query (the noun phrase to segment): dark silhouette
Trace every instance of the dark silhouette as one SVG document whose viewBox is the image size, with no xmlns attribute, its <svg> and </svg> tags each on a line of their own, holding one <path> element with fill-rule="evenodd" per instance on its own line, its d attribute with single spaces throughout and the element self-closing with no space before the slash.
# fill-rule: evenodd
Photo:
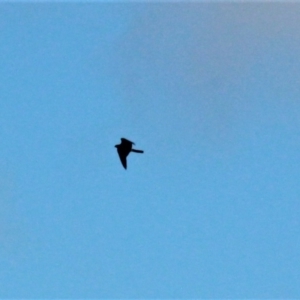
<svg viewBox="0 0 300 300">
<path fill-rule="evenodd" d="M 124 138 L 121 138 L 121 144 L 115 145 L 115 146 L 117 149 L 121 162 L 125 169 L 127 169 L 127 161 L 126 159 L 130 152 L 143 153 L 145 151 L 132 149 L 132 145 L 134 145 L 134 143 Z"/>
</svg>

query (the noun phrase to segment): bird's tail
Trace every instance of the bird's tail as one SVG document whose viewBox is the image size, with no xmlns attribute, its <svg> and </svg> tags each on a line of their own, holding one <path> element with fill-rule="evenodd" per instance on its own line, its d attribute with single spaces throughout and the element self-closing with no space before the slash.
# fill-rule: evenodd
<svg viewBox="0 0 300 300">
<path fill-rule="evenodd" d="M 130 151 L 134 152 L 139 153 L 144 153 L 144 151 L 140 150 L 133 149 Z"/>
</svg>

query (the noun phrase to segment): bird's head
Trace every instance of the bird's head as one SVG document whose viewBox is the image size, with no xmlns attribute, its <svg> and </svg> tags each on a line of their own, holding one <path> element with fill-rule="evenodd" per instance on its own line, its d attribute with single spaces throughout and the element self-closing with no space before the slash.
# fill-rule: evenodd
<svg viewBox="0 0 300 300">
<path fill-rule="evenodd" d="M 119 146 L 120 145 L 115 145 L 114 147 L 118 148 Z"/>
</svg>

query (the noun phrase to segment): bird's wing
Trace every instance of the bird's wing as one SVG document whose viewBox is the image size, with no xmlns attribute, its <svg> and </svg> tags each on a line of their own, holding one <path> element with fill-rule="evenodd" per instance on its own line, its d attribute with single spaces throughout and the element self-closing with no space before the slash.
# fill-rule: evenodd
<svg viewBox="0 0 300 300">
<path fill-rule="evenodd" d="M 123 152 L 118 149 L 118 152 L 120 160 L 124 168 L 127 169 L 127 162 L 126 157 L 127 157 Z"/>
<path fill-rule="evenodd" d="M 134 144 L 134 143 L 124 138 L 121 138 L 122 145 L 123 144 Z"/>
</svg>

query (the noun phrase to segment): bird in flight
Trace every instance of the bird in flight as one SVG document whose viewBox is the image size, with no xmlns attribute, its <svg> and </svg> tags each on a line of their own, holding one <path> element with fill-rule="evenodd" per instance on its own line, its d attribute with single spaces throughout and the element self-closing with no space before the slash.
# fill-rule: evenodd
<svg viewBox="0 0 300 300">
<path fill-rule="evenodd" d="M 115 146 L 119 155 L 121 162 L 124 168 L 127 169 L 127 161 L 126 159 L 130 152 L 140 153 L 144 153 L 144 151 L 140 150 L 133 149 L 132 146 L 134 143 L 124 138 L 121 138 L 121 143 Z"/>
</svg>

